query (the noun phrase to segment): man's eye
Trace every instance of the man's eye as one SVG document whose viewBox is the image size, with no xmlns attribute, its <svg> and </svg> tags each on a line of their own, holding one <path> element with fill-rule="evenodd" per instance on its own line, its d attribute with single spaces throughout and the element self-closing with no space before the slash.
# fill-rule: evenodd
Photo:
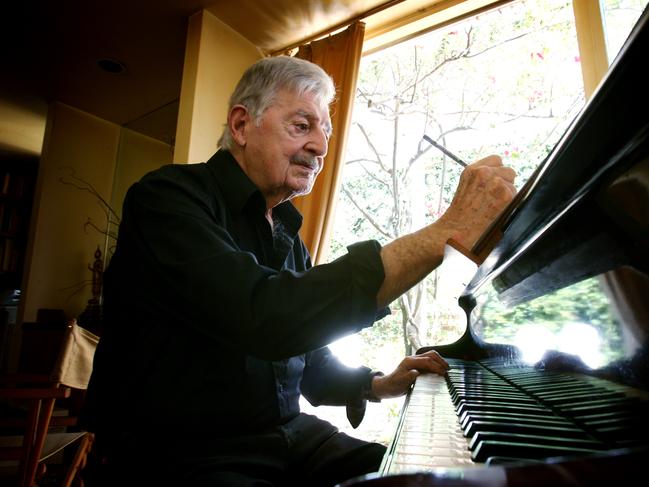
<svg viewBox="0 0 649 487">
<path fill-rule="evenodd" d="M 300 132 L 308 132 L 309 128 L 309 125 L 306 123 L 296 123 L 295 126 Z"/>
</svg>

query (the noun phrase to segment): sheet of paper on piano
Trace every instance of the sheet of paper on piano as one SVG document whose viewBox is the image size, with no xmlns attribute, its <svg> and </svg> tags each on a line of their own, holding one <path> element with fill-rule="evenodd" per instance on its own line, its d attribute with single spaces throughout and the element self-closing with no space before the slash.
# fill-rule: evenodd
<svg viewBox="0 0 649 487">
<path fill-rule="evenodd" d="M 452 240 L 449 240 L 445 246 L 443 262 L 438 268 L 438 292 L 443 294 L 440 299 L 454 300 L 456 302 L 475 274 L 478 266 L 472 255 L 461 246 Z"/>
</svg>

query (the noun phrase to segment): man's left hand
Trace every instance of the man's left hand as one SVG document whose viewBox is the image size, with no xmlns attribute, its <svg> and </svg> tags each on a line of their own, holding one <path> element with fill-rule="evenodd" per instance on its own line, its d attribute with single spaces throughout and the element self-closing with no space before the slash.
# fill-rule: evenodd
<svg viewBox="0 0 649 487">
<path fill-rule="evenodd" d="M 419 355 L 408 356 L 404 358 L 393 372 L 387 375 L 374 377 L 372 383 L 372 393 L 378 398 L 386 398 L 397 397 L 405 394 L 418 376 L 422 373 L 435 373 L 443 376 L 449 368 L 448 363 L 435 351 L 429 351 Z"/>
</svg>

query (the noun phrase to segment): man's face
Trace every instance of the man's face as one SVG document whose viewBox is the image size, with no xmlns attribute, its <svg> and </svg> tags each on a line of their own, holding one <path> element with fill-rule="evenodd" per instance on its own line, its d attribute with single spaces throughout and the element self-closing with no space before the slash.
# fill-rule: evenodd
<svg viewBox="0 0 649 487">
<path fill-rule="evenodd" d="M 328 140 L 331 133 L 331 124 L 327 106 L 322 106 L 308 93 L 300 97 L 289 91 L 283 90 L 278 93 L 273 104 L 266 110 L 258 121 L 251 120 L 246 126 L 246 140 L 242 165 L 246 173 L 260 189 L 270 208 L 290 198 L 310 192 L 317 176 L 323 168 L 323 160 L 328 148 Z"/>
</svg>

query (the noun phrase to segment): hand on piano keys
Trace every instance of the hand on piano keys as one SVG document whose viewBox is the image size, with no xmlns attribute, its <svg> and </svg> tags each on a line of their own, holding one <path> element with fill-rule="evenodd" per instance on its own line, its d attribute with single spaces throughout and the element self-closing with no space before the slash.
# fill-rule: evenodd
<svg viewBox="0 0 649 487">
<path fill-rule="evenodd" d="M 391 374 L 380 376 L 374 376 L 372 383 L 372 392 L 374 396 L 380 399 L 398 397 L 407 393 L 418 376 L 424 373 L 433 373 L 441 376 L 445 375 L 449 368 L 448 363 L 440 356 L 438 352 L 432 350 L 419 355 L 408 356 L 403 359 Z"/>
<path fill-rule="evenodd" d="M 473 361 L 448 359 L 452 366 L 444 378 L 436 376 L 420 377 L 408 397 L 397 433 L 384 462 L 383 474 L 396 474 L 431 471 L 441 467 L 473 467 L 483 465 L 518 465 L 545 461 L 550 458 L 571 458 L 626 449 L 647 451 L 647 423 L 645 416 L 649 398 L 645 392 L 596 378 L 568 372 L 546 371 L 502 358 Z"/>
</svg>

